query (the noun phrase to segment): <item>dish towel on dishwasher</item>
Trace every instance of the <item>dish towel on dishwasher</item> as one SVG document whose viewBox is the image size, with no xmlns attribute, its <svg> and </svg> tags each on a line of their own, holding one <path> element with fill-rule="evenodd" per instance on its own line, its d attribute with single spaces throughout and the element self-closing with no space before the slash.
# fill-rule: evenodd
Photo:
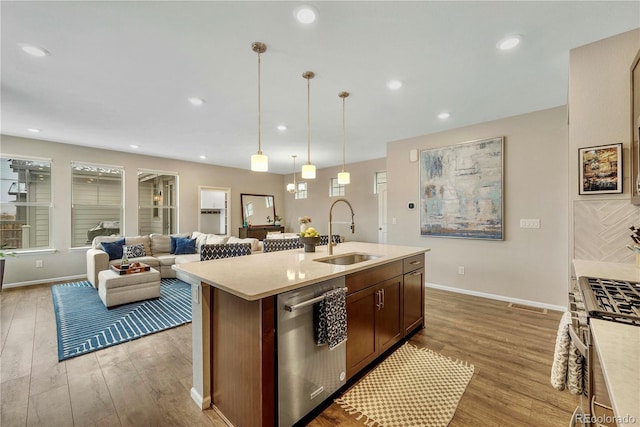
<svg viewBox="0 0 640 427">
<path fill-rule="evenodd" d="M 315 340 L 318 345 L 328 344 L 329 350 L 332 350 L 347 339 L 346 291 L 342 288 L 337 288 L 323 294 L 324 299 L 313 306 L 314 322 L 314 330 Z"/>
<path fill-rule="evenodd" d="M 558 330 L 551 373 L 551 383 L 554 388 L 560 391 L 564 390 L 566 385 L 570 393 L 578 395 L 583 393 L 584 389 L 583 379 L 584 360 L 581 354 L 572 342 L 569 333 L 569 328 L 571 324 L 571 312 L 565 312 L 561 318 Z"/>
</svg>

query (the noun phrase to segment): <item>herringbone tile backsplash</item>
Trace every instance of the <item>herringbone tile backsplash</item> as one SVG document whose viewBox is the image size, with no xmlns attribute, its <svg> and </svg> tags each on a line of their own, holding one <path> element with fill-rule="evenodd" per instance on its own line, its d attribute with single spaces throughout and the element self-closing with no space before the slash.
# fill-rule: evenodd
<svg viewBox="0 0 640 427">
<path fill-rule="evenodd" d="M 574 201 L 574 258 L 579 259 L 613 262 L 634 263 L 634 254 L 626 246 L 631 243 L 629 226 L 640 226 L 640 207 L 632 205 L 628 200 L 605 200 L 587 201 Z"/>
</svg>

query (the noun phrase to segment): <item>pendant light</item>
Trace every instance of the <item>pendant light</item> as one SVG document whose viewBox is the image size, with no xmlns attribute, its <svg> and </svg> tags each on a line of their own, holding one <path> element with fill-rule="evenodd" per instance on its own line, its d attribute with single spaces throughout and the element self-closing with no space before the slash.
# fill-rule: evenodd
<svg viewBox="0 0 640 427">
<path fill-rule="evenodd" d="M 296 155 L 292 155 L 293 161 L 293 183 L 288 183 L 286 187 L 287 191 L 292 194 L 296 193 L 297 189 L 296 180 Z"/>
<path fill-rule="evenodd" d="M 258 54 L 258 149 L 257 153 L 251 156 L 251 171 L 263 172 L 268 171 L 268 157 L 262 153 L 261 148 L 261 59 L 260 54 L 264 53 L 267 48 L 265 44 L 260 42 L 254 42 L 251 46 L 253 51 Z"/>
<path fill-rule="evenodd" d="M 303 78 L 307 79 L 307 88 L 308 108 L 307 121 L 308 133 L 307 137 L 308 141 L 308 156 L 307 163 L 302 167 L 302 171 L 301 175 L 303 179 L 315 179 L 316 175 L 316 169 L 315 165 L 311 164 L 310 157 L 310 79 L 314 78 L 315 76 L 314 72 L 310 71 L 307 71 L 302 74 Z"/>
<path fill-rule="evenodd" d="M 338 173 L 337 179 L 339 185 L 345 185 L 350 183 L 350 173 L 345 171 L 345 150 L 346 146 L 345 139 L 345 99 L 349 96 L 349 92 L 343 91 L 338 94 L 339 97 L 342 98 L 342 143 L 342 171 Z"/>
</svg>

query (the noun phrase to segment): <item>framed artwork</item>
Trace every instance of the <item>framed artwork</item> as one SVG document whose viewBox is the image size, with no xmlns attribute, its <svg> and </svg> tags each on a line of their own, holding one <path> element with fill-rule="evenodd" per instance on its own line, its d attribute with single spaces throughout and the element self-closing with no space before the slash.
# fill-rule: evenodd
<svg viewBox="0 0 640 427">
<path fill-rule="evenodd" d="M 579 194 L 622 193 L 622 143 L 615 144 L 581 148 L 579 150 Z"/>
<path fill-rule="evenodd" d="M 503 217 L 503 159 L 504 137 L 497 137 L 489 139 L 468 142 L 445 147 L 422 150 L 420 159 L 421 235 L 426 236 L 494 240 L 504 240 Z"/>
</svg>

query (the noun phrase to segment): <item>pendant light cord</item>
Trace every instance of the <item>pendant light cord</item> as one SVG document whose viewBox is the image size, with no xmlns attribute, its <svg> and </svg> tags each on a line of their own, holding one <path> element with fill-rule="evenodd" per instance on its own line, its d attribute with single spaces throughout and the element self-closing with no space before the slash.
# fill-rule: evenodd
<svg viewBox="0 0 640 427">
<path fill-rule="evenodd" d="M 307 78 L 308 94 L 308 112 L 307 116 L 308 132 L 308 159 L 307 164 L 311 164 L 310 159 L 310 80 L 311 79 Z"/>
<path fill-rule="evenodd" d="M 261 56 L 259 51 L 258 54 L 258 114 L 259 112 L 258 119 L 258 154 L 262 154 L 261 147 Z"/>
<path fill-rule="evenodd" d="M 345 97 L 342 97 L 342 140 L 343 144 L 342 151 L 343 162 L 342 167 L 342 172 L 346 171 L 345 170 L 345 118 Z"/>
</svg>

